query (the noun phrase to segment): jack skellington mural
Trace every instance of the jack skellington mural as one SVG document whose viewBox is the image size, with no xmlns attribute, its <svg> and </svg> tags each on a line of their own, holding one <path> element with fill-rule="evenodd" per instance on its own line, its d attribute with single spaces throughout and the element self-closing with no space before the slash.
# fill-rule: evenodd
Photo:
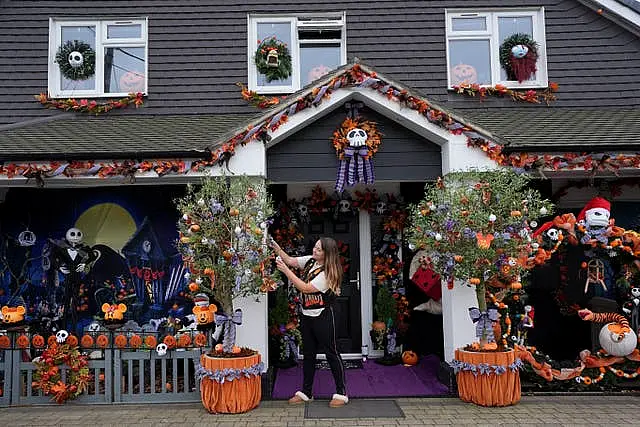
<svg viewBox="0 0 640 427">
<path fill-rule="evenodd" d="M 70 323 L 71 330 L 75 330 L 78 322 L 77 311 L 81 283 L 95 262 L 100 258 L 101 254 L 98 249 L 93 249 L 83 242 L 84 238 L 82 230 L 75 228 L 71 228 L 67 230 L 64 239 L 60 240 L 49 239 L 50 249 L 50 259 L 46 248 L 43 256 L 50 260 L 51 268 L 63 274 L 64 280 L 64 293 L 62 306 L 63 314 L 63 325 Z M 54 278 L 56 286 L 59 285 L 59 276 L 56 274 Z"/>
</svg>

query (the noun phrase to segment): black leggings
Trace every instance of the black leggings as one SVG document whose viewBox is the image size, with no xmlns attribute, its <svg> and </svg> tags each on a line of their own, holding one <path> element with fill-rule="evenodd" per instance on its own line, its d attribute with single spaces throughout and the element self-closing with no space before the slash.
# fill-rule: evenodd
<svg viewBox="0 0 640 427">
<path fill-rule="evenodd" d="M 316 317 L 307 316 L 303 315 L 301 325 L 304 361 L 303 362 L 303 391 L 308 397 L 312 398 L 312 390 L 316 366 L 316 356 L 318 352 L 324 350 L 335 381 L 337 394 L 346 395 L 345 374 L 344 364 L 337 349 L 334 312 L 332 306 L 324 309 L 320 315 Z"/>
</svg>

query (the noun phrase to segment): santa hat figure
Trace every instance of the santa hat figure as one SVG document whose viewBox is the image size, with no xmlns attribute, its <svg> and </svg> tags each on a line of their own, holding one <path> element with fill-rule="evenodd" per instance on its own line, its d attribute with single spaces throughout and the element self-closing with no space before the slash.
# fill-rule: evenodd
<svg viewBox="0 0 640 427">
<path fill-rule="evenodd" d="M 601 197 L 596 196 L 587 203 L 577 217 L 577 221 L 582 221 L 591 226 L 598 226 L 605 227 L 609 225 L 610 211 L 611 206 L 609 201 Z"/>
<path fill-rule="evenodd" d="M 194 305 L 202 307 L 206 307 L 209 306 L 210 302 L 209 298 L 206 294 L 202 293 L 200 293 L 195 295 L 193 299 Z"/>
</svg>

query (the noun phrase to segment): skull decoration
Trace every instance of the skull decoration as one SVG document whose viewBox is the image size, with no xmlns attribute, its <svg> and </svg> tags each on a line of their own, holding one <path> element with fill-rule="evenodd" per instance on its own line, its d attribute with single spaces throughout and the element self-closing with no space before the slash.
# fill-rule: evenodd
<svg viewBox="0 0 640 427">
<path fill-rule="evenodd" d="M 348 132 L 347 137 L 348 142 L 349 140 L 349 145 L 353 147 L 360 147 L 366 144 L 367 137 L 367 133 L 363 130 L 359 128 L 354 128 Z"/>
<path fill-rule="evenodd" d="M 521 45 L 516 45 L 512 47 L 511 52 L 513 57 L 520 59 L 525 57 L 529 51 L 529 49 L 527 46 L 523 45 L 519 44 Z"/>
<path fill-rule="evenodd" d="M 559 238 L 559 233 L 558 229 L 554 228 L 551 228 L 546 231 L 546 235 L 549 236 L 547 237 L 553 241 L 557 241 Z"/>
<path fill-rule="evenodd" d="M 151 251 L 152 244 L 151 243 L 149 240 L 144 240 L 142 244 L 142 248 L 145 253 L 150 253 Z"/>
<path fill-rule="evenodd" d="M 65 330 L 61 330 L 56 333 L 56 341 L 59 343 L 64 343 L 68 337 L 69 335 L 69 333 Z"/>
<path fill-rule="evenodd" d="M 77 68 L 83 65 L 84 58 L 83 57 L 82 53 L 81 53 L 77 51 L 72 51 L 68 56 L 68 61 L 72 68 Z"/>
<path fill-rule="evenodd" d="M 309 214 L 308 207 L 304 204 L 299 204 L 297 208 L 298 213 L 300 217 L 303 221 L 305 221 L 309 218 Z"/>
<path fill-rule="evenodd" d="M 340 200 L 338 203 L 338 209 L 340 213 L 349 213 L 351 210 L 351 202 L 348 200 Z"/>
<path fill-rule="evenodd" d="M 386 210 L 386 203 L 383 201 L 379 201 L 376 205 L 376 209 L 375 209 L 377 214 L 382 215 Z"/>
<path fill-rule="evenodd" d="M 25 247 L 29 247 L 34 245 L 36 241 L 36 237 L 34 233 L 32 231 L 26 230 L 21 232 L 18 236 L 18 241 L 20 245 L 21 246 Z"/>
<path fill-rule="evenodd" d="M 98 332 L 100 329 L 100 324 L 96 322 L 93 322 L 88 326 L 87 331 L 90 332 Z"/>
<path fill-rule="evenodd" d="M 604 227 L 608 226 L 609 222 L 610 215 L 610 211 L 604 208 L 594 208 L 586 211 L 585 216 L 586 223 L 590 226 L 600 227 Z"/>
<path fill-rule="evenodd" d="M 267 55 L 266 62 L 269 67 L 276 68 L 279 66 L 279 55 L 277 50 L 275 49 L 270 49 Z"/>
<path fill-rule="evenodd" d="M 79 244 L 83 241 L 83 235 L 82 231 L 76 228 L 71 228 L 67 230 L 65 238 L 72 246 L 75 246 Z"/>
<path fill-rule="evenodd" d="M 167 344 L 163 343 L 161 343 L 156 346 L 156 351 L 158 356 L 162 356 L 166 355 L 168 347 Z"/>
</svg>

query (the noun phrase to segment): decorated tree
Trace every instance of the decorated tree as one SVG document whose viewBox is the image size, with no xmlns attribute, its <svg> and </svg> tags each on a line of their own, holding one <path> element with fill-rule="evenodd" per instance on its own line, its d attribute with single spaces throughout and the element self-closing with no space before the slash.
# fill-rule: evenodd
<svg viewBox="0 0 640 427">
<path fill-rule="evenodd" d="M 233 311 L 233 298 L 237 296 L 247 296 L 275 289 L 276 283 L 271 262 L 273 255 L 266 243 L 265 235 L 268 225 L 268 219 L 274 212 L 263 180 L 244 176 L 233 177 L 214 177 L 205 179 L 201 186 L 189 186 L 186 195 L 177 201 L 177 207 L 182 215 L 179 225 L 180 238 L 178 246 L 184 261 L 190 271 L 188 288 L 191 295 L 204 294 L 212 297 L 222 305 L 221 309 L 230 316 Z"/>
<path fill-rule="evenodd" d="M 550 213 L 552 209 L 551 202 L 542 199 L 538 191 L 530 187 L 530 178 L 526 175 L 520 175 L 510 170 L 453 172 L 426 187 L 424 199 L 411 209 L 412 224 L 408 229 L 410 245 L 414 248 L 429 250 L 434 270 L 441 274 L 449 289 L 453 289 L 454 279 L 475 287 L 478 306 L 470 309 L 471 318 L 477 324 L 476 333 L 483 349 L 497 349 L 492 327 L 498 319 L 497 307 L 488 307 L 487 301 L 494 302 L 491 291 L 518 291 L 522 288 L 521 279 L 530 266 L 529 257 L 532 250 L 532 230 L 538 217 Z"/>
</svg>

